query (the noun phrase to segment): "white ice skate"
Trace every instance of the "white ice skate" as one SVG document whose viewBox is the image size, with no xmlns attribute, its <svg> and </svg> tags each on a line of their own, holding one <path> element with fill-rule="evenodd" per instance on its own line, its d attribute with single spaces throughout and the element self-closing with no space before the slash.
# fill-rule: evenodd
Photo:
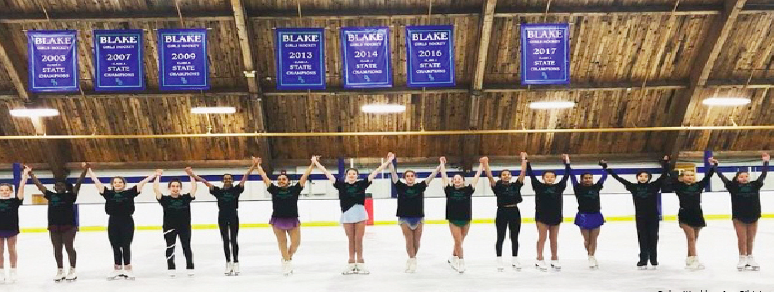
<svg viewBox="0 0 774 292">
<path fill-rule="evenodd" d="M 60 282 L 66 278 L 65 274 L 63 269 L 57 269 L 57 273 L 53 279 L 56 283 Z"/>
<path fill-rule="evenodd" d="M 466 269 L 465 266 L 464 259 L 460 258 L 458 262 L 457 269 L 458 272 L 460 273 L 464 273 Z"/>
<path fill-rule="evenodd" d="M 747 263 L 746 268 L 751 270 L 754 271 L 758 271 L 760 270 L 760 266 L 754 259 L 752 255 L 748 255 L 747 258 Z"/>
<path fill-rule="evenodd" d="M 132 269 L 126 269 L 125 271 L 124 269 L 123 277 L 127 280 L 135 280 L 135 276 Z"/>
<path fill-rule="evenodd" d="M 239 276 L 240 272 L 239 262 L 235 262 L 233 263 L 232 264 L 232 275 L 235 276 Z"/>
<path fill-rule="evenodd" d="M 588 264 L 590 269 L 597 269 L 599 268 L 598 263 L 595 257 L 593 256 L 589 256 L 588 259 Z"/>
<path fill-rule="evenodd" d="M 412 258 L 411 260 L 410 267 L 410 273 L 415 273 L 417 268 L 417 260 L 416 258 Z"/>
<path fill-rule="evenodd" d="M 556 271 L 560 271 L 561 269 L 561 265 L 558 260 L 551 260 L 551 265 L 552 269 Z"/>
<path fill-rule="evenodd" d="M 497 268 L 498 272 L 503 272 L 504 270 L 504 266 L 502 257 L 497 257 Z"/>
<path fill-rule="evenodd" d="M 71 267 L 67 274 L 65 278 L 66 281 L 71 282 L 77 280 L 77 276 L 76 269 Z"/>
<path fill-rule="evenodd" d="M 348 275 L 355 274 L 356 272 L 356 267 L 355 263 L 348 263 L 348 264 L 345 270 L 342 271 L 343 276 L 344 275 Z"/>
<path fill-rule="evenodd" d="M 225 276 L 231 276 L 233 272 L 233 264 L 231 262 L 227 262 L 225 266 L 224 273 Z"/>
<path fill-rule="evenodd" d="M 123 271 L 120 269 L 113 269 L 110 274 L 106 277 L 109 281 L 121 279 L 122 277 Z"/>
<path fill-rule="evenodd" d="M 522 267 L 520 262 L 518 258 L 519 257 L 512 257 L 512 268 L 517 271 L 521 271 Z"/>
<path fill-rule="evenodd" d="M 744 271 L 746 267 L 748 262 L 747 260 L 747 256 L 741 255 L 739 257 L 739 262 L 737 263 L 737 267 L 738 271 Z"/>
<path fill-rule="evenodd" d="M 458 266 L 459 258 L 456 256 L 450 257 L 447 261 L 451 267 L 451 268 L 455 270 L 455 271 L 458 270 Z"/>
<path fill-rule="evenodd" d="M 535 262 L 535 267 L 541 271 L 546 272 L 548 269 L 546 262 L 543 260 L 539 260 Z"/>
<path fill-rule="evenodd" d="M 357 274 L 367 275 L 370 274 L 370 271 L 366 268 L 365 263 L 357 263 L 356 265 L 355 263 L 356 269 L 357 270 L 355 270 Z"/>
</svg>

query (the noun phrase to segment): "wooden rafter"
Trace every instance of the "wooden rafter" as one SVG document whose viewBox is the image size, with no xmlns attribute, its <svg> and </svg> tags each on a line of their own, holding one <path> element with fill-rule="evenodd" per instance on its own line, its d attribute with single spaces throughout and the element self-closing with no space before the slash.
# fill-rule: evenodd
<svg viewBox="0 0 774 292">
<path fill-rule="evenodd" d="M 724 10 L 719 16 L 715 18 L 710 28 L 707 36 L 703 42 L 690 73 L 689 85 L 673 104 L 667 126 L 681 126 L 685 120 L 689 106 L 698 102 L 702 92 L 706 87 L 709 75 L 727 39 L 738 16 L 741 12 L 747 0 L 726 0 L 724 3 Z M 676 161 L 680 152 L 680 148 L 684 143 L 687 132 L 681 131 L 679 132 L 672 132 L 667 135 L 665 150 L 674 158 L 673 161 Z"/>
<path fill-rule="evenodd" d="M 245 78 L 247 78 L 248 90 L 251 97 L 253 107 L 248 116 L 253 119 L 250 124 L 254 126 L 254 131 L 259 132 L 266 132 L 266 118 L 265 118 L 263 93 L 260 85 L 258 81 L 259 77 L 255 70 L 255 60 L 252 54 L 252 41 L 245 10 L 242 0 L 231 0 L 231 5 L 233 9 L 233 15 L 237 30 L 243 63 Z M 272 154 L 268 138 L 264 137 L 255 137 L 254 140 L 258 148 L 256 155 L 260 156 L 265 163 L 267 170 L 271 174 L 271 159 Z"/>
<path fill-rule="evenodd" d="M 480 115 L 480 98 L 483 85 L 486 62 L 492 30 L 492 28 L 497 0 L 487 0 L 483 5 L 481 14 L 479 27 L 480 35 L 475 66 L 468 103 L 468 127 L 471 131 L 477 129 Z M 481 140 L 480 135 L 469 135 L 464 138 L 462 165 L 464 170 L 471 170 L 475 156 L 479 153 Z"/>
</svg>

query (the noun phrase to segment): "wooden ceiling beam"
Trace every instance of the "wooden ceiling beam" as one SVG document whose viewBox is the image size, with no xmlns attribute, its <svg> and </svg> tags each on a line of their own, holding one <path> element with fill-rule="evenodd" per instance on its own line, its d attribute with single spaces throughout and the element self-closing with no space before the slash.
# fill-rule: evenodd
<svg viewBox="0 0 774 292">
<path fill-rule="evenodd" d="M 486 63 L 494 19 L 495 9 L 497 4 L 497 0 L 487 0 L 482 7 L 481 16 L 479 19 L 479 41 L 476 56 L 475 68 L 470 87 L 470 91 L 468 103 L 468 130 L 477 130 L 480 116 L 480 98 L 482 93 Z M 461 164 L 464 170 L 468 171 L 472 170 L 473 165 L 480 150 L 481 139 L 481 135 L 466 135 L 463 140 L 463 152 Z"/>
<path fill-rule="evenodd" d="M 494 84 L 484 85 L 480 92 L 485 93 L 530 92 L 563 91 L 617 91 L 630 89 L 635 90 L 667 90 L 686 89 L 690 84 L 686 81 L 653 81 L 648 83 L 643 87 L 641 82 L 619 82 L 578 84 L 534 87 L 530 88 L 516 84 Z M 211 97 L 236 96 L 251 96 L 250 91 L 223 91 L 215 90 L 201 93 L 197 92 L 164 92 L 130 93 L 109 94 L 93 92 L 82 94 L 41 94 L 36 97 L 40 99 L 54 99 L 83 98 L 97 99 L 136 98 L 194 97 L 198 96 Z M 417 88 L 399 87 L 381 89 L 359 90 L 346 89 L 339 87 L 333 87 L 320 91 L 312 91 L 311 94 L 316 95 L 362 96 L 367 95 L 426 94 L 459 94 L 470 93 L 470 86 L 460 86 L 452 88 L 435 88 L 422 90 Z M 708 80 L 705 85 L 706 88 L 734 88 L 765 89 L 774 88 L 774 79 L 767 79 L 752 79 L 749 83 L 745 80 L 739 79 L 718 79 Z M 272 90 L 263 92 L 263 96 L 306 96 L 310 93 L 304 91 L 282 91 Z M 0 93 L 0 100 L 20 99 L 20 95 L 10 93 Z"/>
<path fill-rule="evenodd" d="M 0 13 L 0 23 L 15 23 L 68 22 L 131 22 L 180 21 L 177 11 L 144 11 L 142 12 L 94 12 L 64 13 L 49 12 L 47 17 L 43 12 L 33 13 Z M 479 15 L 480 11 L 476 9 L 445 9 L 433 8 L 432 13 L 423 8 L 409 8 L 405 9 L 391 9 L 347 10 L 346 14 L 339 10 L 304 10 L 301 18 L 308 19 L 340 20 L 353 19 L 386 19 L 419 18 L 469 17 Z M 623 15 L 670 15 L 673 9 L 673 5 L 643 5 L 609 6 L 594 5 L 590 6 L 554 6 L 549 10 L 548 15 L 555 16 L 600 16 Z M 297 10 L 249 10 L 244 17 L 251 20 L 286 20 L 299 18 Z M 235 21 L 232 11 L 199 11 L 183 13 L 183 21 Z M 541 7 L 515 7 L 502 7 L 493 13 L 496 18 L 542 16 L 546 15 L 545 10 Z M 675 11 L 675 15 L 718 15 L 723 11 L 723 7 L 716 5 L 682 5 Z M 762 4 L 747 4 L 739 14 L 767 14 L 774 13 L 774 6 Z"/>
<path fill-rule="evenodd" d="M 687 117 L 688 108 L 693 104 L 700 102 L 701 94 L 706 87 L 707 83 L 707 79 L 727 39 L 738 16 L 745 5 L 747 0 L 725 0 L 724 5 L 724 9 L 720 16 L 716 17 L 711 25 L 707 35 L 701 44 L 698 54 L 694 61 L 690 74 L 689 86 L 672 103 L 667 126 L 675 127 L 683 125 Z M 673 162 L 679 158 L 680 148 L 684 143 L 687 133 L 686 131 L 678 131 L 668 133 L 664 148 L 669 155 L 673 158 Z"/>
<path fill-rule="evenodd" d="M 10 77 L 12 83 L 19 97 L 25 101 L 30 101 L 32 98 L 32 94 L 27 90 L 28 73 L 27 69 L 26 58 L 22 58 L 22 54 L 17 50 L 15 44 L 8 28 L 0 26 L 0 63 L 4 64 L 5 69 Z M 0 70 L 4 70 L 1 67 Z"/>
<path fill-rule="evenodd" d="M 231 0 L 231 4 L 239 41 L 243 64 L 244 74 L 247 79 L 248 89 L 251 98 L 250 102 L 252 106 L 250 113 L 247 118 L 252 120 L 247 124 L 252 125 L 254 132 L 266 132 L 266 120 L 264 110 L 264 106 L 263 91 L 258 81 L 260 77 L 255 69 L 255 61 L 252 51 L 252 43 L 251 32 L 245 9 L 242 0 Z M 254 137 L 253 140 L 257 148 L 254 155 L 261 157 L 264 163 L 264 166 L 270 173 L 272 168 L 272 154 L 270 141 L 265 137 Z"/>
</svg>

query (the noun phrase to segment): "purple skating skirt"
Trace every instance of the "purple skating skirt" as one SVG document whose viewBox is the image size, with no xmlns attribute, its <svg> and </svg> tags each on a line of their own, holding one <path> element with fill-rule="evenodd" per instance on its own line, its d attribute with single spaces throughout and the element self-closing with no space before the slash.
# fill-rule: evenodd
<svg viewBox="0 0 774 292">
<path fill-rule="evenodd" d="M 297 218 L 288 218 L 272 217 L 269 222 L 269 224 L 276 228 L 283 230 L 291 230 L 299 226 L 301 221 Z"/>
<path fill-rule="evenodd" d="M 19 234 L 19 231 L 17 230 L 0 230 L 0 238 L 8 238 L 13 237 Z"/>
</svg>

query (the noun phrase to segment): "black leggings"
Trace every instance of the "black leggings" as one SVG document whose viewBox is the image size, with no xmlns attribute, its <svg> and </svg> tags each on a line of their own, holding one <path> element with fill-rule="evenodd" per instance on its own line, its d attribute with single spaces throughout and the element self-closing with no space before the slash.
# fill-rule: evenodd
<svg viewBox="0 0 774 292">
<path fill-rule="evenodd" d="M 233 262 L 238 264 L 238 254 L 239 248 L 237 240 L 239 229 L 239 219 L 238 214 L 235 210 L 233 213 L 225 213 L 223 212 L 219 213 L 218 221 L 220 233 L 222 238 L 225 257 L 228 263 L 231 261 L 231 256 L 233 253 Z"/>
<path fill-rule="evenodd" d="M 512 245 L 512 256 L 518 256 L 518 249 L 519 247 L 518 238 L 521 226 L 521 218 L 519 209 L 516 207 L 502 207 L 497 209 L 497 215 L 495 221 L 497 231 L 496 252 L 498 257 L 502 257 L 502 249 L 507 229 L 510 228 L 510 238 Z"/>
<path fill-rule="evenodd" d="M 63 269 L 63 254 L 62 250 L 63 248 L 67 251 L 70 267 L 75 268 L 76 266 L 76 252 L 74 248 L 74 241 L 77 231 L 75 227 L 71 227 L 70 229 L 63 231 L 49 231 L 51 241 L 54 249 L 54 254 L 58 269 Z"/>
<path fill-rule="evenodd" d="M 659 220 L 658 216 L 636 216 L 636 225 L 640 250 L 640 263 L 646 263 L 649 259 L 652 265 L 657 265 L 657 250 L 659 227 Z"/>
<path fill-rule="evenodd" d="M 175 263 L 175 252 L 176 240 L 179 236 L 186 262 L 186 269 L 194 269 L 193 258 L 190 245 L 191 239 L 191 225 L 186 226 L 164 226 L 164 238 L 166 242 L 166 254 L 168 270 L 173 270 L 176 268 Z"/>
<path fill-rule="evenodd" d="M 110 243 L 113 250 L 114 258 L 114 265 L 131 265 L 131 244 L 133 240 L 135 225 L 131 215 L 112 215 L 109 217 L 108 230 L 108 234 Z"/>
</svg>

